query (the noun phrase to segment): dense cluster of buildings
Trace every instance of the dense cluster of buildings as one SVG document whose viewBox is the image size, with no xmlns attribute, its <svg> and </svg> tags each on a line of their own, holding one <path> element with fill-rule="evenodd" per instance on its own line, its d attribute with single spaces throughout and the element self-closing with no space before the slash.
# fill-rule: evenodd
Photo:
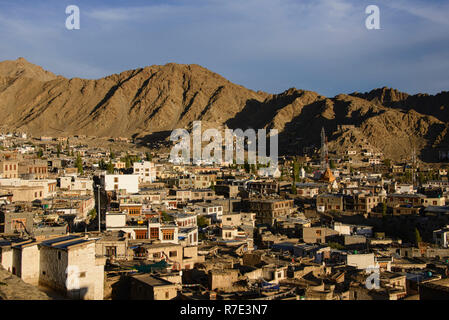
<svg viewBox="0 0 449 320">
<path fill-rule="evenodd" d="M 35 138 L 12 134 L 2 135 L 0 157 L 0 264 L 2 269 L 37 287 L 74 299 L 103 299 L 206 300 L 225 299 L 274 300 L 364 300 L 433 299 L 445 296 L 449 286 L 449 208 L 446 204 L 449 188 L 445 168 L 420 168 L 406 164 L 367 163 L 357 167 L 349 166 L 341 159 L 333 159 L 332 166 L 312 157 L 280 157 L 278 170 L 269 172 L 263 168 L 233 165 L 197 166 L 171 163 L 167 154 L 136 151 L 131 148 L 125 152 L 84 146 L 82 137 L 56 138 Z M 348 150 L 344 157 L 356 155 L 356 151 Z M 429 179 L 417 179 L 420 173 Z"/>
</svg>

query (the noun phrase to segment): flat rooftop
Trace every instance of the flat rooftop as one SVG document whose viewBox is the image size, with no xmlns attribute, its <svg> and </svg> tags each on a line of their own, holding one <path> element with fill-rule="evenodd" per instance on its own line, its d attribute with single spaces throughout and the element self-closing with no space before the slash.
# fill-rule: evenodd
<svg viewBox="0 0 449 320">
<path fill-rule="evenodd" d="M 163 286 L 169 286 L 176 285 L 166 280 L 159 278 L 153 276 L 148 274 L 141 274 L 139 275 L 134 275 L 131 277 L 135 279 L 138 281 L 146 284 L 152 287 Z"/>
</svg>

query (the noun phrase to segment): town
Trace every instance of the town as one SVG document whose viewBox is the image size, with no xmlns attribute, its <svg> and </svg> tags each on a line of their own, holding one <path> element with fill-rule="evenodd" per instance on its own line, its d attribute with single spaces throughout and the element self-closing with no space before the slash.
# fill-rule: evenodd
<svg viewBox="0 0 449 320">
<path fill-rule="evenodd" d="M 328 151 L 326 134 L 323 128 L 320 147 L 308 148 L 302 155 L 278 157 L 276 171 L 263 164 L 184 164 L 171 161 L 169 152 L 139 147 L 129 138 L 111 138 L 98 142 L 99 138 L 85 136 L 35 137 L 23 132 L 5 132 L 0 135 L 0 293 L 1 299 L 172 300 L 418 300 L 449 298 L 449 209 L 446 198 L 449 191 L 448 166 L 443 163 L 427 164 L 419 161 L 411 149 L 410 159 L 400 163 L 384 158 L 383 153 L 369 146 L 359 145 L 341 154 Z"/>
</svg>

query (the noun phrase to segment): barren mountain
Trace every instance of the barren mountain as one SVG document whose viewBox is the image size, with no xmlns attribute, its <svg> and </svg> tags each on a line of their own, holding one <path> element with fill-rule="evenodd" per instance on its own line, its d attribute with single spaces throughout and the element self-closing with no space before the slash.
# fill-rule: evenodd
<svg viewBox="0 0 449 320">
<path fill-rule="evenodd" d="M 435 160 L 435 148 L 443 147 L 449 139 L 447 132 L 449 93 L 445 92 L 435 96 L 425 95 L 410 95 L 386 88 L 376 89 L 368 93 L 356 93 L 328 98 L 313 92 L 292 88 L 280 94 L 273 94 L 253 91 L 232 83 L 219 75 L 197 65 L 185 65 L 170 63 L 163 66 L 153 66 L 127 71 L 96 80 L 70 79 L 55 75 L 19 57 L 16 61 L 0 61 L 0 111 L 3 116 L 0 120 L 0 126 L 9 130 L 23 130 L 39 136 L 44 134 L 55 136 L 79 134 L 102 137 L 132 137 L 141 142 L 155 137 L 164 139 L 174 128 L 189 128 L 194 120 L 201 120 L 203 127 L 255 128 L 277 128 L 280 133 L 280 153 L 299 153 L 304 147 L 319 146 L 320 128 L 325 128 L 329 138 L 331 150 L 343 152 L 349 148 L 371 147 L 383 152 L 385 156 L 393 159 L 408 158 L 413 147 L 426 160 Z"/>
</svg>

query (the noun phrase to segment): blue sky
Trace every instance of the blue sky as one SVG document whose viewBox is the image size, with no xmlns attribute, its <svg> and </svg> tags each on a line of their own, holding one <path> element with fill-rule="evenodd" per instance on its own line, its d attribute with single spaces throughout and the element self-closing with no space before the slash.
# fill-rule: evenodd
<svg viewBox="0 0 449 320">
<path fill-rule="evenodd" d="M 435 93 L 449 90 L 449 1 L 423 0 L 174 0 L 157 1 L 129 0 L 124 1 L 112 0 L 95 1 L 61 0 L 40 1 L 30 0 L 0 0 L 0 60 L 15 59 L 20 56 L 53 72 L 67 77 L 96 78 L 142 66 L 165 64 L 169 62 L 198 64 L 220 74 L 233 82 L 255 90 L 279 93 L 291 87 L 316 91 L 329 97 L 339 93 L 362 92 L 386 85 L 413 94 L 418 92 Z M 69 31 L 65 28 L 66 6 L 73 4 L 79 6 L 81 14 L 81 29 Z M 372 4 L 379 6 L 381 30 L 367 30 L 365 26 L 365 7 Z"/>
</svg>

